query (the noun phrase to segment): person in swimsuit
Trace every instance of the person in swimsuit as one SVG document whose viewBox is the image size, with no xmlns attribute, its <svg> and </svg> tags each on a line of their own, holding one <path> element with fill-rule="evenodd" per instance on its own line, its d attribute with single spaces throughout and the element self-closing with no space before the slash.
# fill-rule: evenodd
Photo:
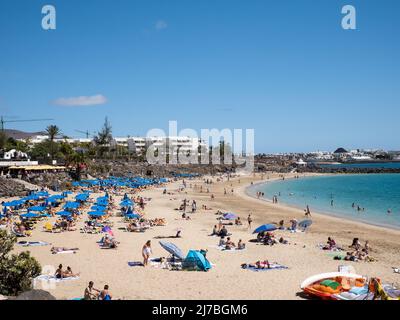
<svg viewBox="0 0 400 320">
<path fill-rule="evenodd" d="M 77 277 L 79 276 L 79 272 L 78 274 L 74 274 L 72 271 L 71 267 L 69 266 L 68 266 L 66 271 L 63 274 L 63 276 L 64 278 Z"/>
<path fill-rule="evenodd" d="M 62 269 L 63 267 L 61 263 L 55 273 L 55 277 L 58 279 L 62 279 L 64 275 L 64 273 Z"/>
<path fill-rule="evenodd" d="M 99 300 L 112 300 L 112 296 L 110 292 L 109 291 L 109 286 L 107 285 L 105 285 L 103 290 L 101 291 L 99 296 Z"/>
<path fill-rule="evenodd" d="M 94 285 L 93 281 L 90 281 L 87 288 L 85 289 L 84 296 L 84 300 L 97 300 L 100 293 L 100 290 L 99 290 L 95 288 L 94 289 Z"/>
<path fill-rule="evenodd" d="M 148 264 L 148 261 L 152 252 L 151 247 L 151 240 L 147 241 L 145 245 L 143 246 L 142 251 L 142 255 L 144 259 L 143 264 L 145 266 L 149 265 Z"/>
</svg>

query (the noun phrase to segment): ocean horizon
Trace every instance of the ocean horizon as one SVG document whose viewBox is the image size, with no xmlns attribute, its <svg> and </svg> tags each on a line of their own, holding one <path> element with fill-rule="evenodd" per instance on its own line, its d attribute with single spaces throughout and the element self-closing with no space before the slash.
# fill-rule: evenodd
<svg viewBox="0 0 400 320">
<path fill-rule="evenodd" d="M 255 196 L 258 191 L 264 193 L 263 199 L 267 200 L 271 200 L 274 195 L 278 197 L 279 203 L 303 209 L 308 205 L 311 211 L 320 213 L 326 215 L 358 221 L 365 223 L 395 229 L 400 229 L 400 174 L 347 174 L 345 175 L 331 175 L 325 176 L 303 177 L 296 179 L 276 180 L 251 186 L 248 190 L 249 195 Z"/>
</svg>

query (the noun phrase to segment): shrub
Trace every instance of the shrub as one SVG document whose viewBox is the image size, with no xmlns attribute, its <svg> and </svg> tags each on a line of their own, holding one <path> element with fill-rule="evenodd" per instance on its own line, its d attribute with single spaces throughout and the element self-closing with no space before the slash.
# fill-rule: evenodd
<svg viewBox="0 0 400 320">
<path fill-rule="evenodd" d="M 5 295 L 17 295 L 32 288 L 32 279 L 41 274 L 41 266 L 35 258 L 30 256 L 30 252 L 22 252 L 18 254 L 10 254 L 17 240 L 15 236 L 9 235 L 4 230 L 0 230 L 0 294 Z"/>
</svg>

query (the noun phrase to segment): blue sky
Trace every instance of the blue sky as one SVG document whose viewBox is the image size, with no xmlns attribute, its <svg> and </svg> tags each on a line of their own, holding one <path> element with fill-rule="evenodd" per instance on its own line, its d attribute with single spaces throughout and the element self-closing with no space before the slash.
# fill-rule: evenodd
<svg viewBox="0 0 400 320">
<path fill-rule="evenodd" d="M 178 120 L 178 129 L 227 128 L 255 128 L 255 148 L 257 152 L 274 152 L 332 150 L 339 146 L 350 148 L 382 147 L 388 149 L 400 149 L 398 134 L 400 114 L 400 40 L 400 2 L 395 0 L 346 0 L 290 0 L 273 1 L 263 0 L 174 0 L 165 1 L 143 0 L 57 0 L 0 0 L 0 113 L 9 119 L 54 118 L 55 121 L 7 125 L 12 128 L 29 131 L 42 130 L 47 124 L 56 123 L 66 135 L 79 136 L 75 130 L 98 131 L 107 115 L 110 119 L 115 135 L 145 135 L 150 128 L 167 129 L 169 120 Z M 57 30 L 45 31 L 41 28 L 41 7 L 46 4 L 55 5 L 57 12 Z M 348 3 L 357 8 L 357 30 L 342 30 L 341 25 L 341 8 Z M 89 106 L 67 106 L 83 96 L 101 104 Z"/>
</svg>

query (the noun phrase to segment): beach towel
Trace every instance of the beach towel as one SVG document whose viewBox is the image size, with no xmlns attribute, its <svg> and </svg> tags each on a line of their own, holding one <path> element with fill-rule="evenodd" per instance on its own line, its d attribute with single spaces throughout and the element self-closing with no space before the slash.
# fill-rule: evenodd
<svg viewBox="0 0 400 320">
<path fill-rule="evenodd" d="M 65 251 L 53 252 L 51 253 L 53 254 L 74 254 L 77 252 L 74 250 L 63 250 Z"/>
<path fill-rule="evenodd" d="M 336 252 L 345 251 L 342 248 L 338 247 L 334 247 L 330 249 L 325 249 L 326 244 L 325 246 L 325 244 L 317 244 L 317 247 L 322 250 L 329 252 Z"/>
<path fill-rule="evenodd" d="M 260 269 L 252 266 L 248 266 L 244 268 L 243 267 L 241 268 L 256 272 L 264 271 L 275 270 L 288 269 L 288 267 L 281 265 L 277 263 L 271 263 L 269 268 Z"/>
<path fill-rule="evenodd" d="M 208 246 L 214 248 L 215 248 L 221 251 L 228 252 L 238 252 L 246 250 L 246 248 L 242 249 L 234 248 L 230 249 L 226 249 L 225 246 L 219 246 L 213 245 L 215 246 Z"/>
<path fill-rule="evenodd" d="M 40 241 L 21 241 L 17 243 L 17 245 L 24 246 L 44 246 L 51 245 L 51 243 L 44 242 Z"/>
<path fill-rule="evenodd" d="M 69 281 L 75 280 L 79 279 L 79 276 L 73 277 L 63 278 L 61 279 L 56 277 L 52 275 L 41 275 L 33 279 L 33 285 L 34 289 L 37 285 L 37 282 L 40 281 L 52 282 L 57 283 Z"/>
<path fill-rule="evenodd" d="M 139 266 L 143 267 L 145 265 L 141 262 L 140 262 L 136 261 L 138 262 L 128 262 L 128 266 L 132 267 L 136 267 Z"/>
</svg>

